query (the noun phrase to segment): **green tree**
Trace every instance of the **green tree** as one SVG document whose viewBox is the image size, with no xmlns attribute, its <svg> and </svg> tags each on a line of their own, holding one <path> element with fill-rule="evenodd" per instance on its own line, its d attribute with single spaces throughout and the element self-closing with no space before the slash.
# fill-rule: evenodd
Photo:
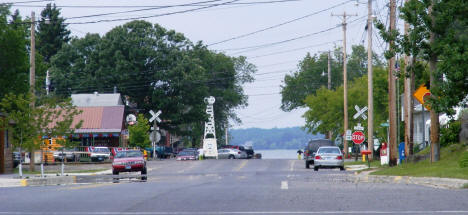
<svg viewBox="0 0 468 215">
<path fill-rule="evenodd" d="M 284 85 L 281 86 L 282 102 L 281 109 L 285 111 L 290 111 L 299 107 L 305 107 L 305 99 L 308 95 L 313 94 L 323 86 L 327 87 L 328 83 L 328 76 L 326 75 L 328 71 L 328 54 L 324 53 L 312 56 L 308 53 L 298 64 L 298 70 L 291 75 L 286 75 L 284 79 Z M 365 74 L 367 74 L 367 53 L 363 46 L 353 46 L 351 55 L 349 56 L 348 69 L 348 80 L 350 81 L 360 77 Z M 339 49 L 335 49 L 334 56 L 331 60 L 331 80 L 332 90 L 342 85 L 343 79 L 342 55 Z M 377 67 L 382 65 L 376 54 L 373 54 L 373 65 Z"/>
<path fill-rule="evenodd" d="M 323 87 L 316 91 L 316 94 L 312 94 L 307 97 L 305 101 L 307 105 L 308 109 L 304 115 L 306 122 L 305 128 L 312 133 L 325 133 L 331 130 L 335 135 L 341 135 L 343 132 L 343 87 L 341 86 L 334 90 L 329 90 Z M 388 112 L 387 101 L 387 91 L 386 71 L 382 68 L 376 67 L 374 70 L 374 102 L 376 110 L 383 110 L 374 113 L 374 121 L 376 125 L 386 121 Z M 366 75 L 350 82 L 348 90 L 349 101 L 348 106 L 348 112 L 351 113 L 355 111 L 353 106 L 357 105 L 360 107 L 367 105 L 367 77 Z M 350 118 L 349 122 L 350 128 L 360 122 L 366 128 L 367 122 Z M 381 128 L 376 128 L 375 131 L 377 136 L 382 139 L 386 136 L 385 129 Z"/>
<path fill-rule="evenodd" d="M 138 147 L 142 149 L 149 147 L 151 143 L 149 139 L 149 134 L 150 126 L 148 121 L 144 116 L 143 114 L 139 114 L 137 117 L 137 122 L 136 124 L 129 127 L 129 146 L 134 147 Z"/>
<path fill-rule="evenodd" d="M 38 25 L 36 34 L 37 36 L 37 49 L 40 54 L 44 57 L 44 61 L 50 63 L 51 57 L 57 53 L 62 47 L 63 43 L 68 43 L 70 39 L 70 32 L 67 28 L 64 18 L 60 17 L 60 9 L 57 8 L 55 4 L 49 4 L 41 11 L 41 17 Z"/>
<path fill-rule="evenodd" d="M 189 135 L 196 139 L 200 138 L 198 130 L 207 118 L 205 107 L 204 98 L 210 96 L 216 96 L 215 111 L 215 117 L 218 129 L 224 131 L 223 126 L 229 117 L 235 119 L 234 108 L 245 106 L 247 99 L 242 89 L 242 84 L 253 80 L 251 74 L 257 69 L 242 57 L 235 58 L 208 50 L 203 44 L 199 43 L 195 45 L 182 34 L 145 21 L 133 21 L 120 26 L 116 27 L 101 37 L 89 34 L 84 38 L 72 40 L 70 44 L 66 44 L 52 59 L 52 76 L 55 81 L 57 94 L 64 96 L 74 93 L 87 93 L 95 91 L 104 92 L 111 92 L 115 85 L 121 94 L 140 109 L 147 111 L 157 109 L 163 112 L 162 118 L 166 120 L 158 126 L 179 135 Z"/>
<path fill-rule="evenodd" d="M 460 0 L 443 0 L 439 1 L 431 0 L 409 0 L 401 9 L 401 16 L 410 26 L 408 35 L 400 35 L 397 31 L 387 32 L 383 24 L 378 22 L 377 27 L 385 41 L 395 40 L 396 41 L 393 53 L 389 52 L 385 53 L 387 59 L 398 53 L 403 53 L 412 57 L 412 62 L 407 68 L 404 75 L 419 74 L 423 74 L 428 70 L 430 80 L 429 85 L 432 96 L 428 101 L 431 107 L 431 136 L 432 160 L 436 161 L 440 159 L 439 126 L 437 118 L 439 113 L 445 112 L 450 114 L 454 112 L 452 108 L 458 105 L 465 100 L 468 93 L 468 85 L 466 78 L 468 75 L 468 60 L 466 52 L 468 39 L 467 35 L 468 23 L 467 18 L 468 2 Z M 428 68 L 423 64 L 429 64 Z"/>
<path fill-rule="evenodd" d="M 28 55 L 27 48 L 28 44 L 26 28 L 21 24 L 22 20 L 17 10 L 12 16 L 11 22 L 7 21 L 10 14 L 10 7 L 4 4 L 0 4 L 0 72 L 0 99 L 4 98 L 9 93 L 19 94 L 28 92 L 28 88 L 29 70 Z"/>
<path fill-rule="evenodd" d="M 21 150 L 22 149 L 33 152 L 38 149 L 42 143 L 41 139 L 42 136 L 67 137 L 73 133 L 75 129 L 79 128 L 81 126 L 81 122 L 73 125 L 73 118 L 80 113 L 72 104 L 70 100 L 58 102 L 56 99 L 42 99 L 40 104 L 38 102 L 36 108 L 30 105 L 32 101 L 35 97 L 29 94 L 8 94 L 0 101 L 0 112 L 6 113 L 6 117 L 1 123 L 2 126 L 6 127 L 12 131 L 13 145 Z M 31 171 L 34 171 L 34 162 L 31 162 Z M 8 122 L 15 122 L 12 125 Z"/>
</svg>

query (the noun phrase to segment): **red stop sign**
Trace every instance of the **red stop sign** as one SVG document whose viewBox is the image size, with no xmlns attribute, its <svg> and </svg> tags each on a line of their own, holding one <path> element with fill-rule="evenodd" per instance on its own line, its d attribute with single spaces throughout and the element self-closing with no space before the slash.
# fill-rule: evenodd
<svg viewBox="0 0 468 215">
<path fill-rule="evenodd" d="M 361 131 L 356 131 L 352 133 L 352 141 L 356 144 L 360 144 L 364 142 L 365 138 L 365 136 L 363 132 Z"/>
</svg>

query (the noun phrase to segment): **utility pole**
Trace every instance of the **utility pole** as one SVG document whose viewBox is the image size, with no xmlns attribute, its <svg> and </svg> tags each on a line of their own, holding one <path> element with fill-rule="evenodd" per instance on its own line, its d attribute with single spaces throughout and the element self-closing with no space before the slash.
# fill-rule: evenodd
<svg viewBox="0 0 468 215">
<path fill-rule="evenodd" d="M 373 78 L 372 55 L 372 26 L 373 22 L 372 11 L 372 0 L 368 0 L 368 21 L 367 25 L 368 41 L 368 51 L 367 49 L 368 55 L 368 109 L 368 150 L 374 151 L 373 146 L 374 145 L 373 140 L 373 135 L 374 131 L 373 124 Z M 369 156 L 369 160 L 373 160 L 373 154 L 372 152 Z"/>
<path fill-rule="evenodd" d="M 30 62 L 30 91 L 32 97 L 31 100 L 31 108 L 34 108 L 35 104 L 35 53 L 35 11 L 31 12 L 31 29 L 30 33 L 31 35 Z M 30 171 L 35 171 L 35 154 L 34 150 L 30 150 Z"/>
<path fill-rule="evenodd" d="M 331 54 L 329 49 L 328 54 L 328 90 L 331 90 Z M 331 141 L 333 135 L 332 132 L 333 131 L 328 131 L 328 137 Z"/>
<path fill-rule="evenodd" d="M 405 143 L 405 156 L 408 157 L 413 155 L 413 104 L 413 100 L 411 95 L 413 91 L 412 84 L 413 72 L 408 70 L 410 63 L 410 57 L 407 55 L 404 56 L 405 67 L 404 72 L 405 70 L 404 89 L 404 105 L 405 137 L 404 141 Z M 405 36 L 408 36 L 409 25 L 406 21 L 404 24 L 404 32 Z M 409 1 L 405 0 L 405 4 Z"/>
<path fill-rule="evenodd" d="M 331 55 L 329 50 L 328 53 L 328 90 L 331 90 Z"/>
<path fill-rule="evenodd" d="M 228 145 L 228 126 L 229 126 L 227 122 L 226 121 L 225 132 L 225 145 Z"/>
<path fill-rule="evenodd" d="M 431 158 L 431 162 L 435 162 L 440 160 L 440 151 L 439 134 L 440 130 L 439 119 L 439 115 L 435 108 L 431 106 L 430 112 L 431 126 L 430 124 Z M 429 61 L 430 79 L 430 88 L 434 89 L 439 79 L 436 73 L 437 59 L 437 55 L 431 53 Z M 435 19 L 433 13 L 433 8 L 436 1 L 432 0 L 429 9 L 429 13 L 431 20 L 431 25 L 434 26 Z M 431 30 L 429 39 L 431 47 L 435 41 L 435 33 Z M 434 97 L 432 94 L 431 96 L 433 99 Z"/>
<path fill-rule="evenodd" d="M 344 129 L 343 134 L 346 134 L 346 132 L 348 128 L 348 120 L 347 99 L 347 66 L 346 45 L 346 28 L 347 24 L 346 19 L 349 16 L 357 16 L 357 14 L 352 15 L 350 14 L 346 14 L 346 12 L 342 13 L 344 14 L 340 14 L 334 15 L 332 12 L 332 16 L 336 16 L 343 17 L 342 28 L 343 26 L 343 76 L 344 96 Z M 347 157 L 349 152 L 348 148 L 348 144 L 346 139 L 347 138 L 343 137 L 343 145 L 344 147 L 345 157 Z"/>
<path fill-rule="evenodd" d="M 397 147 L 397 129 L 396 100 L 395 83 L 396 79 L 394 75 L 395 63 L 395 57 L 392 57 L 389 61 L 388 79 L 389 99 L 389 122 L 390 126 L 389 133 L 390 138 L 389 139 L 389 147 L 390 157 L 389 166 L 397 166 L 397 156 L 398 152 Z M 396 30 L 396 0 L 390 0 L 390 31 Z M 394 42 L 393 40 L 389 42 L 389 47 L 390 51 L 393 51 L 393 46 Z"/>
</svg>

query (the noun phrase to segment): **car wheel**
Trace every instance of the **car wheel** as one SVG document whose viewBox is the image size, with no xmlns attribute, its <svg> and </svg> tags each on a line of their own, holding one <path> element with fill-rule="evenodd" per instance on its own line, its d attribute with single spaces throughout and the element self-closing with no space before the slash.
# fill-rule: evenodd
<svg viewBox="0 0 468 215">
<path fill-rule="evenodd" d="M 229 155 L 229 159 L 235 159 L 234 155 Z"/>
<path fill-rule="evenodd" d="M 306 161 L 305 164 L 306 169 L 309 169 L 310 167 L 310 165 L 308 161 Z"/>
<path fill-rule="evenodd" d="M 141 177 L 142 181 L 146 181 L 147 180 L 147 176 L 146 175 L 147 175 L 147 171 L 146 167 L 141 171 L 141 175 L 145 175 L 146 176 L 143 176 Z"/>
<path fill-rule="evenodd" d="M 119 172 L 117 171 L 113 171 L 113 177 L 114 175 L 113 180 L 114 183 L 118 183 L 119 182 L 119 178 L 114 176 L 118 176 L 119 174 Z"/>
<path fill-rule="evenodd" d="M 314 171 L 318 171 L 319 169 L 319 167 L 314 167 Z"/>
<path fill-rule="evenodd" d="M 340 168 L 340 171 L 344 171 L 345 169 L 342 165 Z"/>
</svg>

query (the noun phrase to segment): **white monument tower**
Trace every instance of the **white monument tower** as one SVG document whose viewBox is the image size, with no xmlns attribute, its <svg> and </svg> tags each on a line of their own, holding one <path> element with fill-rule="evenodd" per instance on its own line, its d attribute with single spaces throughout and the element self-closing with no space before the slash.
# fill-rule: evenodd
<svg viewBox="0 0 468 215">
<path fill-rule="evenodd" d="M 217 157 L 218 152 L 217 151 L 217 144 L 215 131 L 214 110 L 213 105 L 215 102 L 215 98 L 212 96 L 205 98 L 205 102 L 207 103 L 207 107 L 206 112 L 209 116 L 208 120 L 205 124 L 204 136 L 203 143 L 203 148 L 205 156 L 206 157 Z"/>
</svg>

